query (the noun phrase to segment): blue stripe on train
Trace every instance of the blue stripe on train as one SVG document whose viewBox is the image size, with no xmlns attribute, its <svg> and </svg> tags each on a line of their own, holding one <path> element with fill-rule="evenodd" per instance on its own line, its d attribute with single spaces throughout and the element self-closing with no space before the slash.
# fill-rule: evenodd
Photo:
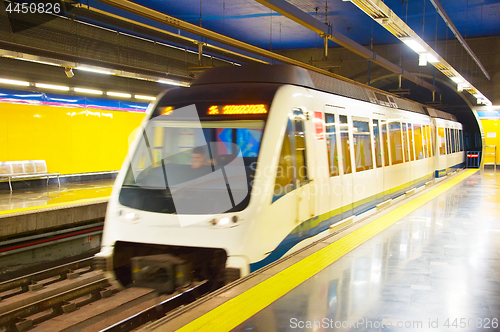
<svg viewBox="0 0 500 332">
<path fill-rule="evenodd" d="M 462 162 L 460 163 L 445 169 L 435 171 L 435 177 L 438 178 L 445 176 L 450 172 L 453 170 L 457 169 L 461 169 L 465 167 L 465 162 Z"/>
<path fill-rule="evenodd" d="M 316 226 L 308 230 L 307 231 L 307 236 L 301 236 L 302 234 L 298 232 L 293 232 L 298 229 L 296 228 L 278 245 L 276 249 L 271 252 L 271 254 L 264 259 L 260 261 L 250 264 L 250 271 L 253 272 L 277 260 L 285 255 L 289 250 L 302 241 L 308 238 L 316 235 L 324 231 L 328 230 L 331 225 L 342 220 L 342 214 L 340 213 L 323 221 Z M 376 207 L 376 205 L 388 199 L 394 199 L 404 194 L 408 190 L 424 185 L 428 181 L 432 179 L 432 176 L 427 178 L 406 188 L 393 193 L 384 197 L 374 199 L 357 207 L 353 211 L 354 215 L 358 215 Z M 317 216 L 303 222 L 298 227 L 310 221 L 315 220 L 319 217 Z"/>
</svg>

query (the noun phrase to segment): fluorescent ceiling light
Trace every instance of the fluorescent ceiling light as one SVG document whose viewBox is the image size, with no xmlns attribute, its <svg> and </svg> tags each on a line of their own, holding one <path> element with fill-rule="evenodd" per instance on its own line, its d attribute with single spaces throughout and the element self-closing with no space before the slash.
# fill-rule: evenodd
<svg viewBox="0 0 500 332">
<path fill-rule="evenodd" d="M 423 54 L 419 54 L 419 66 L 426 66 L 427 64 L 427 54 L 425 53 L 421 53 Z"/>
<path fill-rule="evenodd" d="M 462 92 L 464 87 L 463 88 L 463 84 L 458 84 L 457 87 L 457 92 Z"/>
<path fill-rule="evenodd" d="M 149 100 L 153 101 L 156 100 L 156 97 L 152 96 L 138 95 L 133 96 L 137 99 L 145 100 Z"/>
<path fill-rule="evenodd" d="M 126 93 L 114 92 L 107 92 L 106 94 L 109 96 L 125 98 L 131 98 L 131 94 Z"/>
<path fill-rule="evenodd" d="M 22 86 L 28 86 L 30 85 L 29 82 L 14 80 L 0 78 L 0 83 L 5 84 L 15 85 Z"/>
<path fill-rule="evenodd" d="M 35 86 L 38 88 L 54 89 L 55 90 L 69 91 L 69 87 L 65 86 L 61 86 L 48 84 L 39 83 L 35 83 Z"/>
<path fill-rule="evenodd" d="M 401 38 L 402 41 L 413 50 L 417 53 L 422 53 L 426 52 L 426 49 L 418 42 L 412 38 L 411 37 L 409 38 Z"/>
<path fill-rule="evenodd" d="M 427 61 L 431 63 L 438 63 L 439 61 L 435 56 L 429 53 L 427 53 Z"/>
<path fill-rule="evenodd" d="M 102 95 L 103 93 L 102 91 L 98 90 L 82 88 L 74 88 L 74 91 L 77 92 L 83 93 L 92 94 Z"/>
<path fill-rule="evenodd" d="M 185 86 L 185 84 L 183 83 L 167 80 L 163 80 L 161 79 L 157 81 L 159 83 L 172 85 L 177 86 Z"/>
<path fill-rule="evenodd" d="M 75 69 L 90 72 L 102 74 L 111 75 L 113 74 L 113 72 L 105 70 L 92 68 L 90 67 L 75 67 Z"/>
<path fill-rule="evenodd" d="M 460 77 L 450 77 L 451 80 L 458 84 L 460 84 L 464 82 L 464 80 Z"/>
<path fill-rule="evenodd" d="M 32 59 L 25 58 L 19 57 L 15 57 L 15 59 L 20 60 L 36 63 L 48 65 L 55 66 L 60 66 L 59 64 L 43 61 Z"/>
</svg>

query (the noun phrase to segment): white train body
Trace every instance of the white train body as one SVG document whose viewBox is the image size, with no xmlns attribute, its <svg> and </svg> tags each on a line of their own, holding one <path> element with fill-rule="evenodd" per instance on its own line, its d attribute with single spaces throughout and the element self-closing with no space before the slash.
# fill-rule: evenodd
<svg viewBox="0 0 500 332">
<path fill-rule="evenodd" d="M 239 75 L 216 75 L 213 82 L 209 72 L 196 84 L 179 92 L 167 92 L 154 104 L 139 131 L 116 182 L 107 210 L 102 247 L 97 257 L 106 261 L 107 269 L 123 284 L 130 284 L 130 260 L 133 256 L 167 253 L 193 258 L 197 249 L 218 250 L 226 256 L 225 266 L 245 275 L 301 247 L 328 231 L 331 225 L 374 208 L 378 204 L 397 197 L 438 177 L 442 177 L 454 168 L 463 167 L 464 157 L 461 135 L 462 126 L 445 113 L 433 110 L 427 112 L 449 119 L 428 116 L 422 106 L 392 96 L 385 104 L 383 94 L 378 91 L 376 96 L 367 88 L 330 78 L 338 83 L 366 93 L 366 101 L 318 90 L 308 79 L 310 72 L 294 67 L 266 67 L 264 78 L 252 72 L 250 82 L 238 83 Z M 191 204 L 200 211 L 195 214 L 186 213 L 176 214 L 157 210 L 162 201 L 155 196 L 147 196 L 142 204 L 137 192 L 149 193 L 148 189 L 130 188 L 126 185 L 134 173 L 134 185 L 141 181 L 140 173 L 149 168 L 154 168 L 157 140 L 167 142 L 167 132 L 178 133 L 169 127 L 160 136 L 150 131 L 148 145 L 145 141 L 150 123 L 176 125 L 170 118 L 172 111 L 195 103 L 205 134 L 216 131 L 218 140 L 227 128 L 223 149 L 228 153 L 231 139 L 241 150 L 232 153 L 235 158 L 243 158 L 251 191 L 240 206 L 237 201 L 243 197 L 235 189 L 231 211 L 212 211 L 194 197 Z M 218 104 L 220 108 L 242 104 L 235 114 L 221 115 L 224 120 L 213 121 L 218 115 L 204 117 L 205 110 Z M 244 144 L 237 140 L 250 133 L 261 132 L 259 147 L 251 146 L 253 153 L 245 157 Z M 180 131 L 174 140 L 184 153 L 198 145 L 192 136 Z M 132 172 L 141 144 L 149 147 L 151 160 Z M 260 88 L 267 97 L 244 97 L 240 103 L 236 92 L 230 92 L 230 98 L 217 103 L 217 92 L 226 97 L 224 90 L 239 91 L 246 95 L 257 95 Z M 189 91 L 204 91 L 208 91 L 202 102 L 187 100 L 179 102 L 182 98 L 193 98 Z M 238 113 L 261 104 L 267 112 L 242 115 Z M 213 193 L 214 205 L 224 196 L 219 186 Z M 161 154 L 163 171 L 169 171 L 168 158 Z M 398 104 L 414 107 L 418 112 L 400 109 Z M 213 146 L 211 166 L 217 165 Z M 231 188 L 232 175 L 228 174 L 226 185 Z M 286 83 L 290 77 L 300 77 L 297 82 Z M 280 71 L 293 73 L 281 79 Z M 448 136 L 438 137 L 441 127 Z M 158 203 L 141 209 L 155 199 Z M 229 68 L 237 73 L 246 68 Z M 210 261 L 211 253 L 200 259 Z M 175 96 L 170 107 L 169 95 Z M 158 175 L 162 166 L 157 162 Z M 186 126 L 182 120 L 177 125 Z M 170 188 L 170 196 L 176 191 Z M 251 166 L 253 175 L 248 175 Z M 124 198 L 129 191 L 134 193 Z"/>
</svg>

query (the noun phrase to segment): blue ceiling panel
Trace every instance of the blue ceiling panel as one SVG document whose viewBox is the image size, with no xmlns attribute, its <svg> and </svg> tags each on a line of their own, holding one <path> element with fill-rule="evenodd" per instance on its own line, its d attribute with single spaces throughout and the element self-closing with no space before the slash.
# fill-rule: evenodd
<svg viewBox="0 0 500 332">
<path fill-rule="evenodd" d="M 208 29 L 269 50 L 308 48 L 323 48 L 323 41 L 317 34 L 286 18 L 253 0 L 191 0 L 175 1 L 153 0 L 134 0 L 139 4 Z M 399 42 L 395 37 L 350 2 L 339 0 L 290 0 L 289 2 L 322 22 L 326 22 L 335 30 L 363 45 L 369 45 L 373 39 L 374 44 L 390 44 Z M 500 35 L 500 0 L 442 0 L 441 4 L 463 37 L 468 38 L 486 36 Z M 454 39 L 453 35 L 435 9 L 430 0 L 385 0 L 386 4 L 419 35 L 431 45 L 434 40 Z M 152 25 L 176 32 L 176 29 L 152 22 L 99 3 L 94 0 L 90 0 L 93 5 L 123 16 L 133 18 Z M 197 39 L 201 38 L 184 32 L 178 33 Z"/>
</svg>

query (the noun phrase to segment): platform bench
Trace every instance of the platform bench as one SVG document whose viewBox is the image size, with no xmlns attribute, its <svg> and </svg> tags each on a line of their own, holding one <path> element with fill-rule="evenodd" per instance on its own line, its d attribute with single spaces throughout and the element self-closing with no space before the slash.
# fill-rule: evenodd
<svg viewBox="0 0 500 332">
<path fill-rule="evenodd" d="M 17 180 L 40 178 L 47 178 L 47 186 L 49 181 L 49 177 L 57 176 L 59 188 L 60 186 L 60 182 L 59 177 L 60 173 L 48 173 L 47 171 L 46 160 L 36 160 L 34 161 L 14 161 L 0 162 L 0 180 L 4 180 L 8 179 L 10 190 L 12 193 L 12 186 L 11 182 Z"/>
</svg>

